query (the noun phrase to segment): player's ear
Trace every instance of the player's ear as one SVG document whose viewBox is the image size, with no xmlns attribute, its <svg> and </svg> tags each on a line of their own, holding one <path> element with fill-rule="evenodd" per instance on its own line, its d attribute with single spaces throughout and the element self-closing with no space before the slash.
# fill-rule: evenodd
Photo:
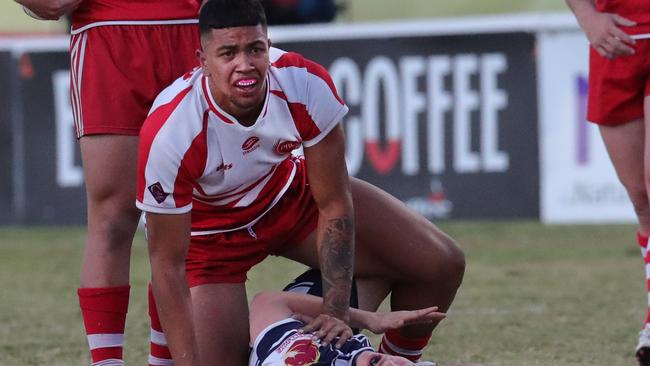
<svg viewBox="0 0 650 366">
<path fill-rule="evenodd" d="M 209 72 L 207 66 L 207 60 L 204 51 L 201 49 L 197 49 L 196 52 L 196 56 L 199 62 L 200 67 L 203 69 L 203 72 L 205 76 L 209 76 Z"/>
<path fill-rule="evenodd" d="M 269 50 L 272 46 L 272 42 L 270 38 L 268 38 L 267 41 L 267 46 Z"/>
</svg>

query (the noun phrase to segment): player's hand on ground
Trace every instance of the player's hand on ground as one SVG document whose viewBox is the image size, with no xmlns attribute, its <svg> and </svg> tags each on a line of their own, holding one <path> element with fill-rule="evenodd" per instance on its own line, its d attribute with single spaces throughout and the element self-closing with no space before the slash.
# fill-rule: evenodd
<svg viewBox="0 0 650 366">
<path fill-rule="evenodd" d="M 321 314 L 317 317 L 313 318 L 300 314 L 294 314 L 292 318 L 299 320 L 306 325 L 300 330 L 305 333 L 312 333 L 315 339 L 319 339 L 322 345 L 326 346 L 334 341 L 338 337 L 335 346 L 336 348 L 340 348 L 353 334 L 352 330 L 344 321 L 330 315 L 325 314 Z"/>
<path fill-rule="evenodd" d="M 429 308 L 407 311 L 380 312 L 374 313 L 373 319 L 368 325 L 368 330 L 376 334 L 380 334 L 386 332 L 387 330 L 400 328 L 407 325 L 424 324 L 431 324 L 439 322 L 446 317 L 446 313 L 438 312 L 438 307 L 429 307 Z"/>
<path fill-rule="evenodd" d="M 62 16 L 72 12 L 80 4 L 82 0 L 14 0 L 25 7 L 37 16 L 45 20 L 57 20 Z"/>
<path fill-rule="evenodd" d="M 591 45 L 600 55 L 609 59 L 613 59 L 620 56 L 630 55 L 634 54 L 634 50 L 635 40 L 620 28 L 637 25 L 635 22 L 616 14 L 595 12 L 592 16 L 587 18 L 582 24 L 586 35 Z"/>
</svg>

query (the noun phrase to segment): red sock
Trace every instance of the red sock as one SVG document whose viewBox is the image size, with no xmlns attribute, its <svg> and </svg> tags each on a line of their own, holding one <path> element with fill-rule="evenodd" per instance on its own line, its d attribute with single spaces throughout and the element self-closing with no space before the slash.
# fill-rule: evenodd
<svg viewBox="0 0 650 366">
<path fill-rule="evenodd" d="M 169 351 L 164 333 L 161 325 L 156 306 L 151 285 L 150 283 L 149 288 L 149 314 L 151 322 L 150 339 L 150 352 L 148 360 L 148 366 L 173 366 L 174 362 Z"/>
<path fill-rule="evenodd" d="M 85 326 L 93 366 L 123 366 L 123 341 L 126 317 L 128 306 L 130 285 L 116 287 L 100 288 L 78 288 L 79 302 Z"/>
<path fill-rule="evenodd" d="M 389 330 L 384 334 L 378 352 L 391 355 L 400 356 L 405 358 L 413 362 L 417 362 L 421 358 L 424 347 L 427 345 L 432 335 L 420 338 L 407 338 L 399 334 L 399 330 Z"/>
<path fill-rule="evenodd" d="M 646 317 L 645 321 L 645 325 L 650 324 L 650 255 L 648 255 L 648 248 L 647 250 L 648 242 L 648 236 L 643 236 L 637 232 L 637 242 L 640 248 L 642 255 L 644 259 L 646 279 L 647 288 L 648 296 L 648 305 Z"/>
</svg>

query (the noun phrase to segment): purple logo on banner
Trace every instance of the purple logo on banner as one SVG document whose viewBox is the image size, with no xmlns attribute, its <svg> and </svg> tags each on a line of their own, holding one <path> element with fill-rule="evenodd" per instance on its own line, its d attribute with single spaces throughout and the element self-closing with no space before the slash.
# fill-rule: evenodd
<svg viewBox="0 0 650 366">
<path fill-rule="evenodd" d="M 576 78 L 577 90 L 577 105 L 578 105 L 576 118 L 577 124 L 577 132 L 576 157 L 578 165 L 587 165 L 589 158 L 589 142 L 588 129 L 586 117 L 588 94 L 588 80 L 583 76 L 579 74 Z"/>
<path fill-rule="evenodd" d="M 405 203 L 412 209 L 429 219 L 448 218 L 453 209 L 453 203 L 448 199 L 441 180 L 437 179 L 432 179 L 429 186 L 429 192 L 427 196 L 421 196 L 408 199 Z"/>
</svg>

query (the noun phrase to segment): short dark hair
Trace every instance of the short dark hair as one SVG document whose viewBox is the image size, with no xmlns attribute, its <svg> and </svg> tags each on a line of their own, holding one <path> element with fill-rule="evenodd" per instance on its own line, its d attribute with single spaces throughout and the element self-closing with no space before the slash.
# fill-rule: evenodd
<svg viewBox="0 0 650 366">
<path fill-rule="evenodd" d="M 202 7 L 199 17 L 199 22 L 200 30 L 202 35 L 209 32 L 213 29 L 218 29 L 261 25 L 266 29 L 267 23 L 265 12 L 263 7 L 259 0 L 210 0 Z"/>
</svg>

